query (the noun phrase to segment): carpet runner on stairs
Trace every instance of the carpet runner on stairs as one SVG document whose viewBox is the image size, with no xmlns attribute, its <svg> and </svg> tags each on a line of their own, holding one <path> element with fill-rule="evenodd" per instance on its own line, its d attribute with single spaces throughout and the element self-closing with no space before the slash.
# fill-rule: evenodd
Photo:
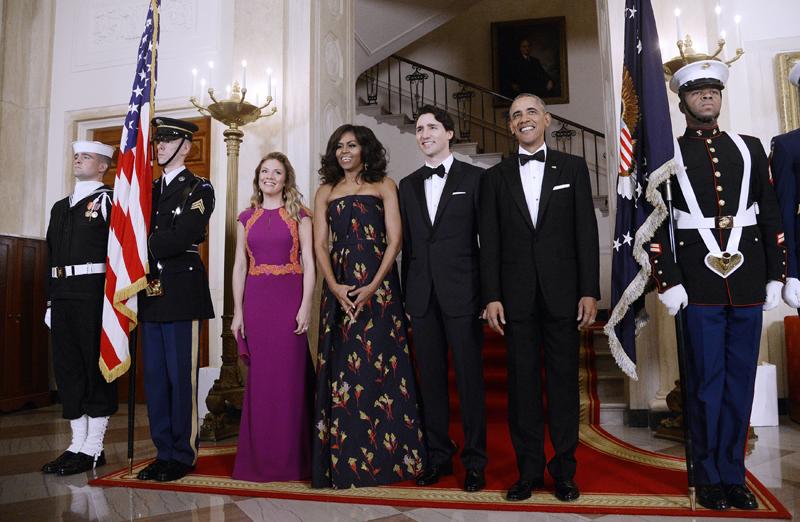
<svg viewBox="0 0 800 522">
<path fill-rule="evenodd" d="M 158 483 L 127 477 L 127 467 L 90 482 L 93 486 L 116 486 L 261 497 L 401 506 L 513 511 L 692 516 L 699 517 L 790 518 L 790 514 L 766 487 L 748 472 L 747 483 L 758 499 L 760 509 L 748 512 L 736 510 L 717 512 L 698 507 L 698 511 L 690 512 L 686 489 L 686 473 L 683 459 L 639 449 L 612 436 L 599 426 L 599 402 L 596 389 L 597 374 L 594 368 L 593 331 L 581 335 L 581 366 L 580 373 L 581 407 L 580 443 L 576 453 L 578 469 L 575 479 L 581 490 L 581 496 L 576 502 L 562 503 L 552 495 L 552 480 L 547 476 L 544 490 L 537 490 L 529 500 L 521 502 L 507 502 L 504 497 L 506 488 L 517 479 L 516 462 L 507 427 L 507 393 L 505 367 L 505 347 L 501 337 L 487 330 L 484 348 L 484 370 L 488 419 L 487 440 L 489 461 L 486 471 L 487 488 L 479 493 L 466 493 L 461 488 L 465 473 L 458 459 L 454 459 L 455 473 L 431 487 L 418 487 L 409 481 L 385 487 L 326 490 L 311 489 L 307 482 L 252 483 L 230 479 L 236 450 L 236 446 L 201 447 L 196 471 L 174 483 Z M 451 369 L 451 436 L 461 447 L 463 438 L 458 413 L 458 403 Z M 134 474 L 150 462 L 144 461 L 134 466 Z M 548 455 L 553 454 L 548 442 Z"/>
</svg>

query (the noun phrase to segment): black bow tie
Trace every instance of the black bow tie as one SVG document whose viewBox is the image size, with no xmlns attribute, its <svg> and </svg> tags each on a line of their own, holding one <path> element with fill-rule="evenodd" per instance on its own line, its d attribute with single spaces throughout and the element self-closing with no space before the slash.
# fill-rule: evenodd
<svg viewBox="0 0 800 522">
<path fill-rule="evenodd" d="M 538 150 L 534 155 L 520 154 L 518 155 L 519 161 L 521 166 L 523 166 L 527 163 L 532 160 L 534 161 L 545 162 L 545 154 L 544 150 Z"/>
<path fill-rule="evenodd" d="M 444 178 L 446 174 L 444 165 L 440 163 L 440 165 L 434 168 L 428 167 L 426 166 L 427 171 L 426 174 L 426 179 L 429 178 L 435 174 L 441 178 Z"/>
</svg>

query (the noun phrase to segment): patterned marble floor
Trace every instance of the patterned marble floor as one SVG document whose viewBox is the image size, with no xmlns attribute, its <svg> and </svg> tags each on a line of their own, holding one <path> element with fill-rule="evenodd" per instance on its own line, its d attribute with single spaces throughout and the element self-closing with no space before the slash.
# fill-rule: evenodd
<svg viewBox="0 0 800 522">
<path fill-rule="evenodd" d="M 0 415 L 0 521 L 92 520 L 109 521 L 127 520 L 216 521 L 422 521 L 507 522 L 525 520 L 659 520 L 676 521 L 675 517 L 644 517 L 601 515 L 539 514 L 393 507 L 266 499 L 231 496 L 166 492 L 121 488 L 96 488 L 87 486 L 91 473 L 69 477 L 44 476 L 39 470 L 43 463 L 57 456 L 69 443 L 69 426 L 60 417 L 59 406 Z M 747 460 L 748 468 L 769 488 L 794 516 L 800 516 L 800 426 L 784 416 L 778 428 L 757 428 L 758 440 Z M 125 465 L 127 450 L 127 412 L 124 405 L 112 419 L 106 438 L 107 465 L 99 471 L 103 473 Z M 674 443 L 653 438 L 649 430 L 641 428 L 609 427 L 609 431 L 620 438 L 645 449 L 680 455 L 684 449 Z M 137 459 L 155 455 L 148 433 L 146 412 L 142 405 L 136 411 L 135 450 Z M 704 521 L 730 519 L 698 519 Z"/>
</svg>

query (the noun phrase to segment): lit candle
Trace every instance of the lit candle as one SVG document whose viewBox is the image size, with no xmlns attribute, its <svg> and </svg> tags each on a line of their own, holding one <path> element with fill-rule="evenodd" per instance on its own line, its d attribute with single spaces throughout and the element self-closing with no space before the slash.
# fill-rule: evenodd
<svg viewBox="0 0 800 522">
<path fill-rule="evenodd" d="M 736 30 L 736 39 L 737 49 L 743 49 L 743 42 L 741 32 L 741 15 L 735 15 L 734 19 Z"/>
<path fill-rule="evenodd" d="M 196 67 L 191 70 L 192 78 L 192 83 L 191 96 L 195 96 L 196 92 L 197 71 Z"/>
<path fill-rule="evenodd" d="M 274 95 L 273 102 L 273 106 L 276 106 L 277 100 L 277 95 L 276 80 L 271 80 L 270 85 L 269 91 L 269 95 L 272 96 Z"/>
<path fill-rule="evenodd" d="M 204 103 L 205 96 L 206 92 L 206 79 L 202 78 L 200 82 L 201 89 L 200 96 L 200 104 L 203 105 Z"/>
<path fill-rule="evenodd" d="M 722 32 L 723 32 L 721 25 L 721 11 L 722 11 L 720 3 L 718 2 L 714 9 L 716 17 L 716 23 L 717 31 L 720 35 L 720 37 L 724 39 L 724 36 L 722 36 Z"/>
<path fill-rule="evenodd" d="M 213 74 L 214 64 L 213 60 L 208 62 L 209 73 L 209 77 L 208 81 L 209 87 L 213 87 Z"/>
<path fill-rule="evenodd" d="M 272 96 L 272 69 L 268 67 L 266 70 L 267 76 L 267 82 L 268 96 Z"/>
<path fill-rule="evenodd" d="M 682 40 L 683 36 L 682 35 L 681 21 L 680 20 L 681 11 L 678 7 L 674 11 L 676 25 L 677 39 L 678 40 Z"/>
<path fill-rule="evenodd" d="M 226 97 L 229 98 L 230 98 L 231 92 L 231 87 L 230 85 L 226 85 Z"/>
<path fill-rule="evenodd" d="M 243 59 L 241 62 L 242 68 L 242 89 L 246 89 L 246 77 L 247 65 L 247 61 Z"/>
</svg>

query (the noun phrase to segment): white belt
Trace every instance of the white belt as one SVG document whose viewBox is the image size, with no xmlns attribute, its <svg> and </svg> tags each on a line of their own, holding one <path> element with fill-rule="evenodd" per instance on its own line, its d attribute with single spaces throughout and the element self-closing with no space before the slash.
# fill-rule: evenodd
<svg viewBox="0 0 800 522">
<path fill-rule="evenodd" d="M 62 267 L 51 267 L 51 278 L 64 278 L 74 276 L 97 274 L 101 274 L 106 272 L 106 263 L 88 263 L 80 265 L 73 265 Z"/>
<path fill-rule="evenodd" d="M 674 209 L 677 229 L 730 229 L 756 225 L 757 221 L 758 208 L 757 204 L 754 204 L 742 213 L 732 216 L 700 217 L 693 216 L 691 213 L 685 212 L 678 209 Z"/>
</svg>

